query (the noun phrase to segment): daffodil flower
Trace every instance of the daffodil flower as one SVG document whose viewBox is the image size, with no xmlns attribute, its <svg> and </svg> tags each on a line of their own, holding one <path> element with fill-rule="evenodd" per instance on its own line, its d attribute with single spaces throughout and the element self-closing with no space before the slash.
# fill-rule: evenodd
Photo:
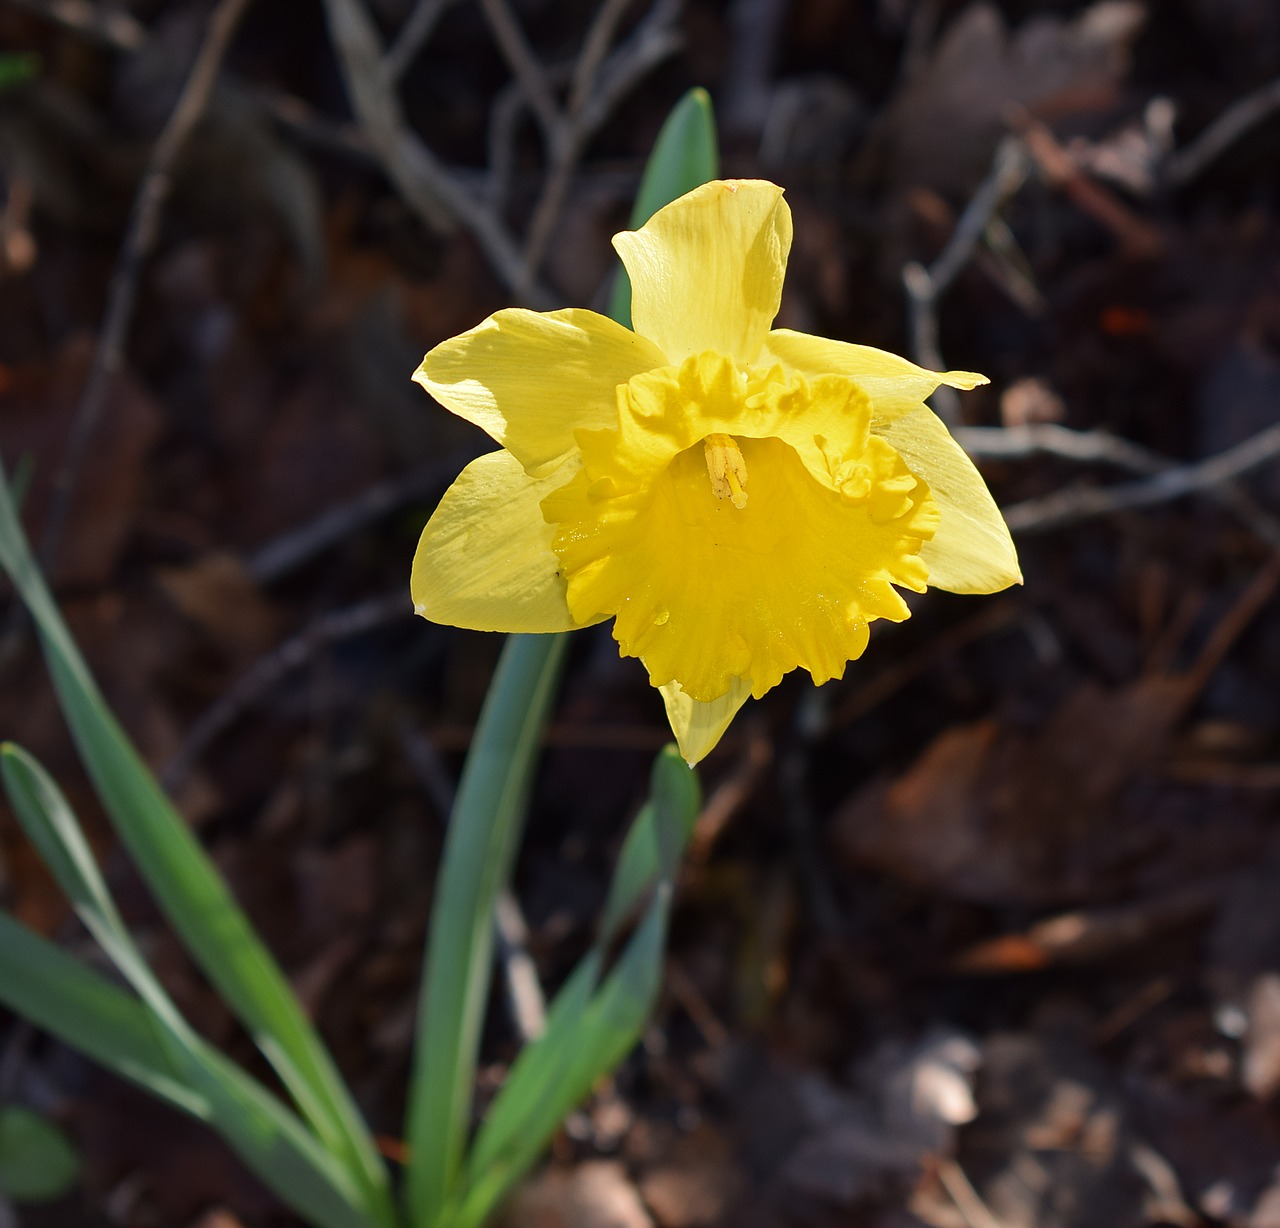
<svg viewBox="0 0 1280 1228">
<path fill-rule="evenodd" d="M 1010 535 L 980 475 L 924 401 L 940 384 L 967 390 L 987 381 L 970 372 L 933 373 L 881 350 L 772 328 L 793 233 L 782 189 L 765 181 L 716 181 L 689 192 L 613 243 L 632 281 L 634 332 L 591 310 L 504 310 L 428 352 L 414 378 L 447 409 L 483 428 L 501 447 L 466 466 L 424 529 L 413 566 L 412 593 L 417 613 L 438 622 L 485 631 L 553 633 L 611 620 L 622 655 L 639 657 L 662 696 L 682 754 L 692 763 L 709 753 L 748 696 L 760 697 L 796 667 L 807 669 L 817 684 L 842 676 L 847 662 L 863 654 L 874 619 L 904 620 L 910 611 L 897 589 L 991 593 L 1021 580 Z"/>
</svg>

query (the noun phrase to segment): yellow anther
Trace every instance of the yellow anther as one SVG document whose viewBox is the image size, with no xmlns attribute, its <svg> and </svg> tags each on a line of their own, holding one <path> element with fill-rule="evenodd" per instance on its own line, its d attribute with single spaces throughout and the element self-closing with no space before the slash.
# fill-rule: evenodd
<svg viewBox="0 0 1280 1228">
<path fill-rule="evenodd" d="M 747 501 L 746 485 L 747 475 L 745 460 L 736 440 L 730 434 L 714 433 L 705 437 L 704 446 L 707 467 L 713 492 L 717 498 L 730 500 L 736 509 L 743 509 Z"/>
</svg>

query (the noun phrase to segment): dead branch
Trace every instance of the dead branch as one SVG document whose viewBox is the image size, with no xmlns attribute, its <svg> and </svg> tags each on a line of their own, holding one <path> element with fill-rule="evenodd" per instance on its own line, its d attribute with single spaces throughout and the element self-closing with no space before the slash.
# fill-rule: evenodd
<svg viewBox="0 0 1280 1228">
<path fill-rule="evenodd" d="M 386 71 L 378 33 L 360 0 L 325 0 L 325 10 L 354 112 L 376 152 L 381 167 L 419 219 L 431 229 L 449 231 L 457 223 L 469 228 L 499 279 L 510 288 L 523 286 L 522 300 L 536 306 L 550 305 L 550 294 L 524 279 L 522 258 L 517 245 L 497 214 L 444 168 L 427 147 L 406 125 Z"/>
<path fill-rule="evenodd" d="M 270 584 L 289 574 L 329 549 L 408 504 L 440 494 L 474 456 L 474 450 L 463 450 L 451 453 L 429 464 L 376 484 L 350 501 L 328 509 L 312 520 L 264 544 L 244 560 L 245 573 L 258 585 Z"/>
<path fill-rule="evenodd" d="M 166 765 L 161 775 L 162 782 L 170 795 L 179 792 L 199 759 L 217 739 L 248 711 L 260 703 L 284 677 L 308 664 L 326 647 L 412 616 L 411 605 L 403 586 L 393 591 L 325 614 L 257 661 L 223 694 L 197 718 L 179 749 Z"/>
<path fill-rule="evenodd" d="M 133 318 L 141 269 L 154 244 L 162 212 L 171 192 L 176 161 L 205 112 L 224 57 L 250 0 L 220 0 L 209 20 L 202 43 L 176 105 L 153 148 L 135 200 L 108 292 L 108 305 L 92 365 L 73 421 L 63 462 L 54 477 L 51 509 L 39 551 L 45 573 L 52 575 L 79 474 L 101 414 L 110 382 L 122 365 L 124 347 Z"/>
<path fill-rule="evenodd" d="M 39 15 L 82 36 L 119 51 L 130 52 L 138 50 L 147 39 L 147 31 L 133 16 L 119 9 L 101 9 L 86 0 L 10 0 L 17 6 Z"/>
<path fill-rule="evenodd" d="M 937 302 L 970 258 L 999 209 L 1018 189 L 1024 181 L 1027 169 L 1027 154 L 1018 138 L 1006 137 L 998 147 L 991 170 L 966 207 L 942 253 L 929 268 L 912 261 L 903 267 L 902 280 L 907 293 L 912 354 L 918 365 L 935 370 L 944 370 L 938 339 Z M 958 419 L 958 398 L 954 390 L 942 386 L 934 393 L 933 406 L 942 418 L 950 424 Z"/>
<path fill-rule="evenodd" d="M 423 45 L 427 42 L 443 14 L 457 0 L 419 0 L 383 59 L 383 70 L 389 82 L 399 82 Z"/>
<path fill-rule="evenodd" d="M 1198 463 L 1172 466 L 1142 480 L 1101 488 L 1067 489 L 1042 498 L 1030 500 L 1005 509 L 1006 521 L 1014 532 L 1040 532 L 1125 510 L 1157 505 L 1192 494 L 1220 490 L 1233 480 L 1280 457 L 1280 424 L 1266 429 L 1236 446 Z"/>
<path fill-rule="evenodd" d="M 1163 179 L 1176 187 L 1184 187 L 1197 177 L 1250 129 L 1258 125 L 1280 109 L 1280 77 L 1235 102 L 1189 144 L 1169 158 L 1163 169 Z"/>
<path fill-rule="evenodd" d="M 953 431 L 958 441 L 972 457 L 991 459 L 1021 459 L 1037 455 L 1049 455 L 1075 462 L 1108 464 L 1140 474 L 1151 475 L 1181 468 L 1178 462 L 1104 431 L 1076 431 L 1053 424 L 1033 424 L 1011 428 L 958 427 Z M 1203 490 L 1204 495 L 1232 511 L 1260 540 L 1274 549 L 1280 550 L 1280 519 L 1261 507 L 1249 492 L 1237 483 L 1231 481 Z"/>
</svg>

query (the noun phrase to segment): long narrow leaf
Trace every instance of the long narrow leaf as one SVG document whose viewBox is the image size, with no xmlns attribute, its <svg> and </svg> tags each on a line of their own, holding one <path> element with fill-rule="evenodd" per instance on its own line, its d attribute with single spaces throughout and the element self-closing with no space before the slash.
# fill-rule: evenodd
<svg viewBox="0 0 1280 1228">
<path fill-rule="evenodd" d="M 0 745 L 0 773 L 15 813 L 87 928 L 136 991 L 155 1024 L 153 1035 L 169 1066 L 208 1107 L 207 1119 L 289 1205 L 323 1218 L 324 1224 L 367 1225 L 373 1221 L 359 1209 L 363 1197 L 301 1122 L 261 1085 L 211 1047 L 192 1030 L 150 970 L 118 912 L 74 814 L 58 786 L 31 755 L 10 743 Z"/>
<path fill-rule="evenodd" d="M 544 1049 L 545 1036 L 523 1053 L 509 1079 L 512 1108 L 521 1110 L 518 1128 L 503 1130 L 501 1139 L 477 1141 L 475 1171 L 459 1209 L 446 1220 L 451 1228 L 480 1228 L 513 1186 L 537 1159 L 564 1118 L 584 1098 L 603 1075 L 617 1066 L 634 1046 L 652 1010 L 660 986 L 670 901 L 669 884 L 658 889 L 641 923 L 629 941 L 620 960 L 586 1008 Z M 554 1079 L 536 1078 L 538 1095 L 528 1095 L 532 1088 L 516 1082 L 520 1065 L 528 1071 L 543 1061 L 556 1070 Z M 499 1117 L 499 1106 L 495 1105 L 490 1121 Z"/>
<path fill-rule="evenodd" d="M 51 943 L 0 912 L 0 1003 L 173 1107 L 203 1121 L 222 1134 L 250 1168 L 269 1183 L 288 1183 L 294 1204 L 317 1228 L 367 1228 L 371 1221 L 354 1207 L 335 1172 L 333 1162 L 299 1121 L 231 1063 L 202 1042 L 204 1062 L 219 1075 L 198 1086 L 192 1085 L 190 1068 L 176 1064 L 161 1027 L 145 1005 Z"/>
<path fill-rule="evenodd" d="M 700 87 L 687 92 L 670 112 L 661 129 L 647 163 L 630 219 L 631 229 L 639 229 L 659 209 L 685 193 L 717 177 L 719 173 L 719 156 L 713 108 L 708 94 Z M 618 273 L 610 299 L 609 316 L 627 326 L 631 326 L 631 283 L 624 269 Z"/>
<path fill-rule="evenodd" d="M 568 1111 L 587 1095 L 594 1083 L 617 1064 L 638 1039 L 659 987 L 672 880 L 692 830 L 700 801 L 697 777 L 672 745 L 657 757 L 651 775 L 651 794 L 624 840 L 599 937 L 552 1002 L 542 1036 L 522 1051 L 488 1114 L 471 1151 L 460 1209 L 449 1221 L 450 1228 L 478 1226 L 537 1157 Z M 603 986 L 596 988 L 607 948 L 613 943 L 619 924 L 649 892 L 652 896 L 644 917 Z"/>
<path fill-rule="evenodd" d="M 449 824 L 431 919 L 410 1097 L 407 1135 L 411 1154 L 406 1187 L 407 1219 L 417 1228 L 433 1228 L 456 1189 L 466 1142 L 484 1006 L 491 978 L 493 904 L 509 877 L 518 843 L 540 735 L 551 702 L 566 644 L 563 635 L 516 635 L 507 640 L 481 714 Z"/>
<path fill-rule="evenodd" d="M 137 753 L 105 703 L 36 566 L 18 520 L 0 466 L 0 560 L 34 619 L 61 705 L 83 761 L 120 836 L 172 925 L 228 1004 L 245 1023 L 329 1151 L 364 1192 L 372 1222 L 389 1227 L 395 1223 L 385 1171 L 368 1132 L 324 1046 L 304 1016 L 288 982 L 228 890 L 224 881 Z"/>
</svg>

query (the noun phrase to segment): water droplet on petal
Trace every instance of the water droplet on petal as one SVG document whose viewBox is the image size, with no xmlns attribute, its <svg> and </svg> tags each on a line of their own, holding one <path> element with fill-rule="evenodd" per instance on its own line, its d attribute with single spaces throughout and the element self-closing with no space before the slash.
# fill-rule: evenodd
<svg viewBox="0 0 1280 1228">
<path fill-rule="evenodd" d="M 670 611 L 665 609 L 655 612 L 653 620 L 655 626 L 662 626 L 666 624 L 670 617 Z"/>
</svg>

